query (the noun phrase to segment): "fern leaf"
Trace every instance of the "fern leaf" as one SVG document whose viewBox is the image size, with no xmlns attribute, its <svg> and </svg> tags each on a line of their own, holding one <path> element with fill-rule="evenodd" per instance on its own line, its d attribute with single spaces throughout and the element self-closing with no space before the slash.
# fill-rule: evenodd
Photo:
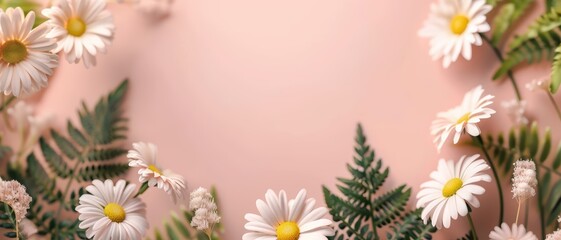
<svg viewBox="0 0 561 240">
<path fill-rule="evenodd" d="M 561 84 L 561 45 L 559 45 L 555 50 L 555 54 L 552 67 L 551 79 L 551 83 L 550 84 L 549 89 L 551 93 L 556 93 L 559 88 Z"/>
<path fill-rule="evenodd" d="M 49 145 L 43 137 L 41 137 L 39 141 L 40 146 L 44 157 L 50 168 L 56 175 L 62 178 L 65 178 L 71 175 L 72 173 L 68 166 L 61 156 Z"/>
<path fill-rule="evenodd" d="M 498 46 L 504 34 L 509 28 L 512 24 L 516 22 L 528 8 L 533 1 L 534 0 L 520 0 L 516 1 L 512 1 L 508 3 L 503 4 L 495 17 L 493 21 L 494 28 L 493 34 L 491 40 L 494 46 Z"/>
<path fill-rule="evenodd" d="M 127 153 L 127 150 L 120 148 L 107 148 L 103 149 L 94 149 L 87 152 L 86 154 L 89 161 L 106 161 L 115 159 Z"/>
<path fill-rule="evenodd" d="M 108 163 L 110 164 L 105 164 L 91 165 L 84 167 L 80 169 L 77 175 L 79 181 L 91 181 L 95 179 L 107 179 L 115 177 L 125 173 L 129 168 L 128 164 L 124 163 Z"/>
<path fill-rule="evenodd" d="M 511 44 L 509 52 L 507 53 L 503 63 L 493 76 L 493 79 L 497 79 L 501 77 L 514 67 L 523 62 L 531 63 L 539 61 L 545 58 L 549 60 L 552 59 L 554 51 L 561 42 L 561 37 L 557 30 L 561 25 L 561 9 L 552 9 L 551 11 L 539 17 L 528 29 L 525 34 L 517 37 Z"/>
<path fill-rule="evenodd" d="M 367 139 L 363 132 L 362 126 L 358 125 L 357 130 L 355 153 L 353 164 L 347 164 L 347 169 L 353 178 L 338 178 L 340 184 L 336 187 L 343 196 L 338 196 L 332 192 L 325 186 L 323 186 L 324 199 L 331 215 L 337 226 L 335 235 L 328 239 L 354 239 L 363 240 L 378 239 L 382 236 L 386 236 L 390 239 L 419 239 L 423 238 L 430 239 L 430 234 L 436 230 L 420 221 L 420 211 L 406 212 L 405 207 L 411 194 L 411 189 L 404 185 L 398 187 L 385 193 L 377 192 L 389 175 L 389 169 L 383 167 L 381 159 L 376 159 L 374 152 L 367 143 Z M 385 226 L 389 226 L 390 231 L 383 235 L 379 232 Z"/>
</svg>

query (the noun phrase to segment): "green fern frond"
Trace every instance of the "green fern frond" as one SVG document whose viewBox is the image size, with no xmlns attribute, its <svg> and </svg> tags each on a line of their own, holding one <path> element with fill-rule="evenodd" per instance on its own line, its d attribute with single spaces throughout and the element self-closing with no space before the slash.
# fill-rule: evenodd
<svg viewBox="0 0 561 240">
<path fill-rule="evenodd" d="M 493 79 L 497 79 L 501 77 L 513 68 L 523 62 L 531 63 L 540 61 L 544 59 L 552 60 L 554 51 L 561 43 L 561 37 L 559 32 L 559 28 L 561 25 L 561 9 L 552 9 L 551 11 L 538 18 L 535 23 L 531 25 L 523 35 L 516 37 L 510 46 L 510 49 L 500 67 L 493 76 Z"/>
<path fill-rule="evenodd" d="M 11 177 L 25 184 L 30 193 L 36 201 L 42 200 L 47 205 L 53 205 L 48 209 L 59 209 L 55 211 L 48 211 L 41 214 L 41 209 L 34 209 L 35 213 L 30 215 L 30 220 L 38 224 L 45 224 L 40 227 L 40 235 L 51 235 L 51 239 L 86 239 L 84 231 L 78 227 L 80 222 L 76 219 L 62 219 L 62 212 L 66 211 L 73 212 L 79 201 L 79 197 L 85 193 L 84 189 L 78 186 L 74 186 L 72 182 L 90 181 L 94 179 L 102 180 L 119 176 L 125 173 L 129 168 L 127 163 L 120 162 L 119 158 L 127 152 L 119 147 L 116 141 L 125 138 L 126 130 L 126 121 L 122 115 L 121 105 L 129 82 L 124 80 L 115 90 L 99 100 L 91 112 L 84 102 L 78 112 L 81 128 L 75 126 L 71 121 L 67 122 L 67 135 L 53 129 L 46 135 L 42 136 L 39 140 L 40 151 L 46 163 L 46 168 L 41 163 L 33 152 L 27 158 L 27 167 L 22 174 L 17 173 L 16 169 L 11 171 Z M 59 179 L 65 179 L 63 191 L 58 189 L 57 184 Z M 41 206 L 38 202 L 34 204 Z M 39 200 L 35 198 L 41 196 Z"/>
<path fill-rule="evenodd" d="M 552 150 L 551 129 L 546 127 L 541 135 L 537 124 L 535 122 L 530 126 L 516 127 L 510 130 L 508 136 L 508 141 L 505 141 L 504 134 L 499 133 L 497 137 L 487 136 L 487 140 L 484 146 L 492 156 L 492 160 L 497 162 L 503 173 L 507 178 L 511 178 L 511 174 L 513 163 L 519 159 L 529 159 L 533 160 L 537 168 L 539 208 L 543 208 L 544 221 L 546 226 L 551 226 L 557 224 L 556 220 L 558 215 L 561 214 L 561 179 L 552 183 L 553 175 L 561 176 L 561 141 L 558 145 L 553 155 Z"/>
<path fill-rule="evenodd" d="M 473 236 L 473 232 L 469 231 L 471 232 L 469 232 L 464 236 L 460 238 L 457 239 L 459 240 L 472 240 L 476 238 Z"/>
<path fill-rule="evenodd" d="M 337 187 L 341 193 L 342 197 L 336 195 L 323 185 L 324 197 L 328 208 L 337 227 L 335 236 L 328 239 L 356 239 L 363 240 L 380 239 L 380 236 L 385 236 L 389 239 L 431 239 L 430 233 L 436 230 L 429 225 L 425 225 L 420 218 L 420 210 L 410 211 L 405 211 L 405 207 L 411 194 L 411 189 L 404 184 L 383 194 L 377 192 L 389 175 L 389 168 L 383 168 L 381 159 L 375 160 L 374 152 L 367 143 L 360 123 L 357 130 L 354 165 L 347 164 L 347 168 L 351 174 L 352 179 L 338 178 L 340 183 Z M 390 231 L 385 234 L 379 234 L 383 226 L 389 226 Z"/>
<path fill-rule="evenodd" d="M 15 239 L 18 234 L 16 234 L 16 218 L 15 213 L 9 205 L 2 202 L 0 202 L 0 229 L 6 229 L 0 232 L 5 232 L 1 235 L 8 238 Z"/>
<path fill-rule="evenodd" d="M 493 20 L 493 32 L 491 40 L 493 45 L 498 46 L 505 34 L 504 33 L 518 20 L 534 1 L 532 0 L 514 0 L 500 6 L 498 12 Z"/>
</svg>

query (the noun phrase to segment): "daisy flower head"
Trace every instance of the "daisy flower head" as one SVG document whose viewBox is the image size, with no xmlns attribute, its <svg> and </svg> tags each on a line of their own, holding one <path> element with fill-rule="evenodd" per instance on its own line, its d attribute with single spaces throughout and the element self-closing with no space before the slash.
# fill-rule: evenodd
<svg viewBox="0 0 561 240">
<path fill-rule="evenodd" d="M 443 58 L 443 66 L 446 68 L 453 62 L 457 60 L 460 54 L 467 60 L 470 60 L 472 56 L 472 45 L 482 46 L 482 39 L 480 33 L 489 32 L 490 26 L 486 21 L 486 15 L 493 8 L 489 5 L 485 4 L 485 0 L 439 0 L 439 2 L 431 5 L 429 17 L 424 23 L 423 27 L 419 32 L 419 36 L 430 38 L 430 49 L 429 53 L 434 60 Z"/>
<path fill-rule="evenodd" d="M 157 188 L 162 189 L 170 195 L 175 204 L 179 199 L 183 199 L 183 191 L 185 190 L 186 186 L 183 176 L 174 173 L 168 169 L 162 169 L 157 163 L 157 146 L 151 143 L 137 142 L 132 144 L 134 149 L 128 151 L 127 156 L 129 160 L 129 167 L 138 167 L 139 181 L 142 183 L 147 182 L 150 187 L 158 186 Z"/>
<path fill-rule="evenodd" d="M 439 152 L 450 134 L 454 132 L 453 142 L 457 145 L 462 133 L 466 132 L 472 136 L 480 136 L 480 130 L 477 124 L 483 119 L 490 118 L 496 111 L 487 107 L 493 103 L 491 100 L 495 97 L 492 95 L 487 95 L 483 96 L 484 89 L 480 85 L 465 94 L 461 105 L 453 108 L 445 112 L 441 112 L 437 114 L 437 119 L 432 122 L 431 129 L 431 134 L 435 137 L 433 142 L 437 143 L 437 148 Z"/>
<path fill-rule="evenodd" d="M 326 236 L 334 236 L 334 231 L 331 226 L 332 221 L 322 217 L 329 212 L 325 207 L 314 208 L 316 201 L 312 198 L 306 200 L 306 190 L 300 190 L 295 199 L 288 201 L 285 191 L 281 190 L 278 195 L 273 190 L 268 190 L 265 195 L 265 201 L 260 199 L 255 202 L 260 215 L 249 213 L 245 215 L 245 219 L 249 222 L 245 224 L 245 229 L 251 232 L 243 235 L 242 240 L 272 239 L 285 240 L 306 240 L 325 239 Z"/>
<path fill-rule="evenodd" d="M 10 95 L 19 96 L 33 93 L 46 86 L 48 77 L 53 73 L 53 69 L 58 66 L 58 57 L 50 51 L 55 48 L 56 44 L 54 40 L 45 36 L 50 29 L 46 24 L 42 24 L 33 29 L 36 14 L 32 11 L 25 15 L 22 9 L 18 8 L 8 8 L 5 12 L 0 9 L 0 90 L 6 95 Z"/>
<path fill-rule="evenodd" d="M 79 204 L 75 209 L 79 214 L 78 218 L 81 222 L 79 226 L 82 229 L 86 229 L 86 236 L 95 240 L 101 239 L 106 240 L 129 239 L 141 239 L 145 234 L 148 227 L 148 223 L 146 219 L 146 205 L 138 198 L 133 197 L 136 188 L 135 184 L 126 184 L 125 180 L 118 180 L 115 185 L 111 179 L 104 182 L 97 180 L 92 181 L 92 185 L 87 186 L 86 190 L 90 194 L 83 194 L 79 200 Z"/>
<path fill-rule="evenodd" d="M 477 208 L 481 205 L 476 196 L 484 193 L 485 189 L 477 184 L 482 181 L 490 182 L 492 178 L 488 175 L 481 172 L 490 168 L 483 159 L 480 159 L 478 154 L 467 157 L 465 155 L 460 158 L 459 162 L 455 163 L 451 160 L 447 161 L 443 159 L 439 161 L 437 170 L 432 172 L 429 176 L 433 179 L 420 185 L 421 189 L 417 196 L 417 208 L 422 207 L 423 209 L 421 216 L 425 224 L 426 224 L 430 218 L 432 225 L 440 229 L 441 227 L 449 228 L 451 223 L 451 219 L 456 219 L 460 216 L 464 216 L 468 214 L 468 204 L 473 207 Z"/>
<path fill-rule="evenodd" d="M 531 231 L 526 231 L 524 225 L 520 225 L 512 224 L 512 228 L 505 223 L 501 223 L 501 227 L 495 226 L 493 231 L 490 232 L 489 236 L 490 240 L 539 240 Z"/>
<path fill-rule="evenodd" d="M 105 1 L 97 0 L 60 0 L 57 5 L 43 10 L 42 14 L 50 19 L 46 22 L 53 28 L 47 35 L 47 37 L 56 39 L 57 43 L 56 48 L 52 51 L 56 53 L 63 51 L 69 63 L 78 63 L 82 60 L 86 67 L 95 66 L 96 62 L 96 55 L 100 52 L 104 53 L 112 41 L 115 27 L 111 13 L 106 10 L 106 5 Z"/>
</svg>

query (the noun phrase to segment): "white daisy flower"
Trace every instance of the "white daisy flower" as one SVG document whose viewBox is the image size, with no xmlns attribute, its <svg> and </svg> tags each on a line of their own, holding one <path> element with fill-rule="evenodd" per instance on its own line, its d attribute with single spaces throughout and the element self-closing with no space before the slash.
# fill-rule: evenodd
<svg viewBox="0 0 561 240">
<path fill-rule="evenodd" d="M 484 193 L 486 189 L 476 184 L 482 181 L 490 182 L 492 178 L 488 175 L 481 172 L 490 168 L 483 159 L 479 159 L 479 155 L 477 154 L 469 157 L 462 156 L 457 164 L 450 160 L 446 161 L 443 159 L 439 160 L 437 171 L 433 171 L 429 176 L 433 179 L 422 184 L 420 192 L 416 195 L 417 201 L 417 208 L 422 207 L 423 209 L 421 216 L 425 224 L 431 219 L 432 225 L 440 229 L 441 227 L 449 228 L 451 223 L 451 219 L 456 219 L 460 216 L 466 216 L 468 213 L 468 203 L 473 207 L 477 208 L 481 205 L 476 196 Z"/>
<path fill-rule="evenodd" d="M 79 226 L 82 229 L 86 229 L 86 236 L 95 240 L 101 239 L 105 240 L 130 239 L 141 239 L 145 234 L 148 227 L 148 223 L 146 219 L 146 205 L 138 198 L 134 197 L 136 185 L 132 184 L 127 185 L 125 180 L 120 180 L 114 185 L 112 180 L 106 180 L 102 182 L 96 179 L 85 189 L 90 193 L 81 195 L 76 211 L 80 214 L 78 218 L 81 222 Z"/>
<path fill-rule="evenodd" d="M 295 239 L 306 240 L 327 239 L 324 237 L 334 235 L 334 231 L 331 227 L 332 221 L 328 219 L 322 218 L 329 211 L 324 207 L 314 208 L 316 201 L 312 198 L 305 200 L 306 196 L 306 192 L 303 188 L 298 194 L 296 198 L 288 201 L 284 189 L 277 195 L 272 190 L 268 190 L 265 196 L 265 201 L 259 199 L 256 203 L 260 215 L 250 213 L 245 215 L 245 219 L 250 222 L 245 224 L 245 229 L 251 232 L 243 235 L 242 240 L 293 240 Z"/>
<path fill-rule="evenodd" d="M 26 94 L 30 94 L 37 91 L 41 88 L 47 86 L 47 78 L 53 73 L 53 69 L 58 66 L 58 57 L 49 51 L 54 49 L 56 45 L 55 41 L 45 36 L 49 29 L 48 25 L 42 24 L 35 28 L 33 26 L 35 19 L 35 13 L 31 11 L 26 16 L 20 7 L 16 8 L 9 8 L 4 12 L 0 9 L 0 90 L 6 95 L 11 94 L 15 96 Z"/>
<path fill-rule="evenodd" d="M 162 189 L 168 193 L 172 198 L 172 199 L 176 204 L 178 199 L 183 199 L 183 191 L 186 187 L 184 179 L 182 176 L 174 173 L 168 169 L 163 169 L 157 165 L 157 146 L 151 143 L 138 142 L 133 144 L 133 150 L 129 150 L 127 156 L 129 159 L 129 167 L 138 167 L 139 181 L 142 183 L 147 182 L 150 187 L 158 186 L 156 188 Z"/>
<path fill-rule="evenodd" d="M 487 107 L 494 102 L 490 101 L 495 97 L 491 95 L 482 96 L 484 91 L 480 85 L 466 93 L 460 106 L 455 107 L 445 112 L 441 112 L 437 114 L 437 119 L 432 122 L 431 130 L 431 134 L 435 136 L 434 142 L 438 143 L 437 148 L 440 151 L 444 143 L 452 131 L 456 132 L 453 140 L 454 144 L 458 143 L 461 135 L 464 131 L 473 136 L 479 136 L 481 130 L 475 125 L 483 119 L 490 118 L 496 111 Z"/>
<path fill-rule="evenodd" d="M 85 67 L 95 66 L 96 62 L 96 56 L 98 52 L 104 53 L 111 42 L 113 37 L 115 28 L 112 16 L 110 12 L 106 10 L 106 5 L 105 1 L 95 0 L 60 0 L 57 5 L 42 11 L 42 14 L 50 19 L 46 22 L 51 25 L 52 29 L 47 36 L 57 40 L 57 45 L 53 52 L 57 53 L 63 50 L 69 63 L 77 63 L 83 60 Z"/>
<path fill-rule="evenodd" d="M 489 236 L 490 240 L 538 240 L 538 238 L 530 231 L 526 231 L 524 225 L 520 225 L 512 224 L 512 228 L 509 227 L 506 223 L 502 223 L 500 228 L 497 226 L 495 226 L 493 231 L 490 232 Z"/>
<path fill-rule="evenodd" d="M 482 39 L 479 33 L 489 32 L 490 27 L 486 20 L 486 14 L 493 8 L 489 5 L 485 5 L 485 0 L 441 0 L 436 4 L 431 4 L 431 12 L 423 27 L 419 32 L 419 36 L 430 38 L 430 49 L 429 53 L 434 60 L 443 58 L 443 65 L 446 69 L 451 63 L 456 61 L 461 53 L 466 60 L 470 60 L 472 56 L 472 44 L 478 46 L 482 46 Z"/>
</svg>

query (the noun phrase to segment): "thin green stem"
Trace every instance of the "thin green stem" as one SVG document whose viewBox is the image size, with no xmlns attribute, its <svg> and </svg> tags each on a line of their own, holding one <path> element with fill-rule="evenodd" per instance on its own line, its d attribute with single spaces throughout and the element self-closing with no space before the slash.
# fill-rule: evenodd
<svg viewBox="0 0 561 240">
<path fill-rule="evenodd" d="M 496 56 L 503 64 L 504 60 L 504 59 L 502 54 L 499 48 L 495 46 L 487 36 L 481 33 L 480 34 L 481 38 L 491 47 Z M 509 78 L 515 92 L 517 100 L 520 101 L 522 100 L 522 97 L 520 93 L 519 88 L 514 77 L 513 71 L 509 70 L 507 72 L 508 79 Z"/>
<path fill-rule="evenodd" d="M 467 215 L 473 237 L 474 240 L 477 240 L 478 238 L 476 230 L 471 216 L 471 213 L 468 213 Z"/>
<path fill-rule="evenodd" d="M 545 215 L 544 206 L 542 198 L 544 193 L 540 190 L 542 189 L 540 185 L 541 183 L 538 181 L 536 188 L 537 190 L 537 197 L 538 205 L 540 216 L 540 223 L 541 235 L 541 239 L 545 239 L 545 221 L 544 219 Z M 536 176 L 541 176 L 540 173 L 540 168 L 536 168 Z"/>
<path fill-rule="evenodd" d="M 500 182 L 500 180 L 495 166 L 488 152 L 485 147 L 482 137 L 480 135 L 478 136 L 473 138 L 479 143 L 482 150 L 490 166 L 494 176 L 498 191 L 499 195 L 499 199 L 500 207 L 499 212 L 500 210 L 498 225 L 496 226 L 500 226 L 502 224 L 504 215 L 504 201 L 502 189 Z"/>
<path fill-rule="evenodd" d="M 554 108 L 556 112 L 559 119 L 561 120 L 561 110 L 560 110 L 558 105 L 550 92 L 546 90 L 548 97 Z"/>
</svg>

